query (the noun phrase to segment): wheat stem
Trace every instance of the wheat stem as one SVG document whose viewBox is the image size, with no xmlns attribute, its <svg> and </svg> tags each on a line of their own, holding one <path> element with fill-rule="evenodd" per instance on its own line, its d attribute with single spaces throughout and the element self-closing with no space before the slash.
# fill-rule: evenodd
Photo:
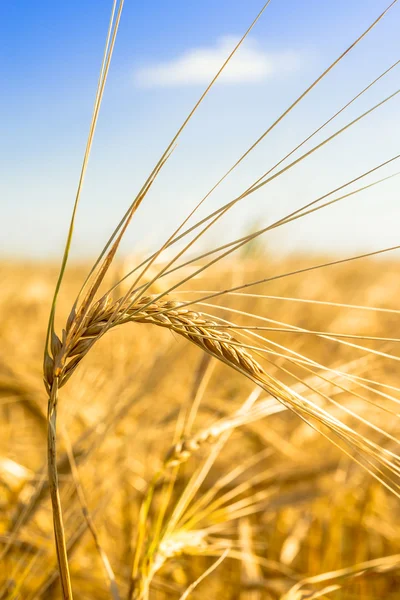
<svg viewBox="0 0 400 600">
<path fill-rule="evenodd" d="M 65 534 L 63 522 L 58 480 L 57 463 L 56 427 L 58 392 L 58 379 L 56 376 L 51 385 L 51 390 L 48 405 L 48 470 L 49 486 L 52 505 L 54 530 L 61 585 L 64 600 L 73 600 L 68 561 Z"/>
</svg>

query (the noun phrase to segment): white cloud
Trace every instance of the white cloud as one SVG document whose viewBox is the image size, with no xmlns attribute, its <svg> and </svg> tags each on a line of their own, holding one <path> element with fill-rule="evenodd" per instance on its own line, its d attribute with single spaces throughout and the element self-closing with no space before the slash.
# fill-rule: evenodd
<svg viewBox="0 0 400 600">
<path fill-rule="evenodd" d="M 239 40 L 231 36 L 225 36 L 218 39 L 215 46 L 193 48 L 188 50 L 173 60 L 150 65 L 138 69 L 135 74 L 135 83 L 141 87 L 164 87 L 204 85 L 208 84 L 216 74 Z M 300 61 L 298 56 L 292 52 L 272 53 L 266 52 L 255 39 L 248 39 L 233 57 L 224 70 L 219 79 L 221 83 L 257 83 L 276 74 L 293 70 L 298 68 Z"/>
</svg>

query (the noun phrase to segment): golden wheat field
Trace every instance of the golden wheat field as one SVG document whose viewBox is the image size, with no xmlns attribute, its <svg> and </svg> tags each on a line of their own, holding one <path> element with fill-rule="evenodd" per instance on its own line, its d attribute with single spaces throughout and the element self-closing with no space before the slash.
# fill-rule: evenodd
<svg viewBox="0 0 400 600">
<path fill-rule="evenodd" d="M 133 575 L 152 598 L 177 598 L 222 556 L 223 562 L 190 594 L 194 597 L 257 599 L 338 598 L 399 598 L 399 501 L 368 470 L 386 483 L 384 465 L 374 463 L 374 457 L 334 438 L 357 462 L 243 376 L 170 331 L 142 322 L 117 328 L 98 342 L 60 394 L 58 472 L 73 590 L 76 598 L 109 598 L 114 580 L 119 590 L 112 597 L 128 598 Z M 274 327 L 295 327 L 351 335 L 355 331 L 368 339 L 341 338 L 340 344 L 310 334 L 262 331 L 269 347 L 268 372 L 283 383 L 388 452 L 395 452 L 399 395 L 397 364 L 384 355 L 399 356 L 396 342 L 367 340 L 375 336 L 392 339 L 398 318 L 398 262 L 368 260 L 361 265 L 347 264 L 286 278 L 262 286 L 258 293 L 269 298 L 242 297 L 224 301 L 223 318 L 240 325 L 248 323 L 247 312 L 274 319 Z M 1 598 L 56 598 L 60 595 L 46 467 L 46 426 L 45 393 L 41 379 L 41 349 L 57 269 L 48 265 L 2 265 L 1 326 L 1 509 Z M 218 280 L 228 287 L 264 273 L 268 256 L 234 261 L 227 269 L 192 282 L 192 289 L 214 289 Z M 86 268 L 74 266 L 69 273 L 60 307 L 60 320 L 64 320 Z M 271 271 L 287 272 L 317 261 L 313 256 L 272 263 Z M 328 427 L 314 424 L 331 438 Z M 327 294 L 334 305 L 323 305 Z M 357 344 L 377 351 L 360 350 Z"/>
<path fill-rule="evenodd" d="M 76 141 L 81 149 L 82 113 L 74 112 L 88 98 L 89 69 L 105 7 L 72 1 L 55 6 L 55 13 L 26 4 L 25 21 L 9 6 L 10 30 L 4 33 L 13 66 L 0 112 L 5 111 L 5 172 L 0 221 L 0 600 L 196 600 L 395 600 L 400 598 L 400 458 L 399 451 L 400 383 L 398 195 L 398 89 L 392 90 L 400 60 L 392 61 L 393 34 L 397 41 L 399 0 L 370 2 L 307 3 L 307 19 L 294 0 L 286 13 L 279 3 L 218 3 L 156 3 L 149 13 L 146 3 L 126 3 L 127 26 L 124 30 L 123 0 L 112 0 L 104 47 L 82 160 L 76 161 Z M 96 130 L 118 34 L 122 44 L 105 109 L 105 129 Z M 86 181 L 96 131 L 103 152 Z M 223 27 L 240 27 L 241 36 L 216 35 L 215 19 Z M 70 213 L 65 213 L 71 173 L 76 171 Z M 208 102 L 215 91 L 218 114 L 212 118 Z M 315 43 L 296 47 L 297 32 Z M 256 30 L 267 14 L 272 18 L 267 28 Z M 187 89 L 202 86 L 195 100 Z M 138 67 L 126 70 L 134 54 Z M 70 79 L 81 66 L 79 83 Z M 270 47 L 260 43 L 269 31 Z M 121 209 L 113 223 L 110 209 Z M 154 63 L 139 63 L 147 53 Z M 242 149 L 232 155 L 233 141 Z M 297 113 L 308 100 L 312 107 Z"/>
</svg>

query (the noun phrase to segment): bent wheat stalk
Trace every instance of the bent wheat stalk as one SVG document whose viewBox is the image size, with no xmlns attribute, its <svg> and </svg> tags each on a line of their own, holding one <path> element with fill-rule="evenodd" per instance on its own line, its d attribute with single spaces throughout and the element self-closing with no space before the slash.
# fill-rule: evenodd
<svg viewBox="0 0 400 600">
<path fill-rule="evenodd" d="M 84 313 L 72 311 L 62 334 L 62 340 L 53 333 L 51 347 L 52 357 L 48 356 L 46 363 L 45 384 L 54 400 L 53 415 L 56 408 L 57 390 L 66 383 L 82 360 L 96 342 L 112 328 L 125 323 L 147 323 L 168 329 L 183 337 L 214 357 L 247 377 L 310 424 L 310 419 L 325 427 L 346 444 L 369 460 L 373 460 L 393 474 L 397 474 L 400 468 L 397 456 L 379 445 L 372 442 L 318 405 L 287 386 L 264 370 L 262 366 L 247 349 L 244 342 L 236 339 L 228 328 L 223 330 L 216 328 L 216 321 L 206 314 L 189 310 L 184 303 L 180 303 L 172 299 L 163 299 L 153 296 L 145 296 L 132 302 L 130 297 L 112 301 L 108 294 L 97 301 L 93 301 L 86 305 Z M 388 487 L 397 493 L 400 489 L 397 483 L 390 480 Z"/>
<path fill-rule="evenodd" d="M 58 390 L 67 382 L 81 361 L 93 346 L 111 327 L 128 322 L 149 323 L 166 328 L 179 334 L 213 356 L 246 374 L 252 379 L 259 382 L 265 381 L 264 371 L 257 361 L 240 344 L 229 332 L 215 329 L 215 322 L 205 315 L 181 307 L 179 302 L 164 299 L 153 302 L 151 297 L 143 297 L 139 300 L 127 306 L 122 299 L 112 303 L 109 294 L 87 306 L 83 316 L 81 311 L 72 311 L 60 338 L 53 332 L 50 348 L 51 354 L 46 355 L 44 374 L 44 382 L 49 395 L 49 427 L 48 454 L 49 476 L 53 506 L 53 518 L 61 582 L 64 598 L 73 598 L 70 580 L 58 485 L 56 462 L 56 425 Z"/>
</svg>

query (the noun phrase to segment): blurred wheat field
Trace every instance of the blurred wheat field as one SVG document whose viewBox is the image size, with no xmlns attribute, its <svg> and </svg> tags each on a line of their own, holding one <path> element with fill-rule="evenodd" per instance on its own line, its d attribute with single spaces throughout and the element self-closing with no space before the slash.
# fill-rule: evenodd
<svg viewBox="0 0 400 600">
<path fill-rule="evenodd" d="M 184 590 L 226 551 L 224 561 L 191 596 L 234 599 L 327 597 L 330 585 L 329 598 L 398 598 L 399 580 L 399 508 L 397 499 L 354 462 L 291 412 L 268 410 L 268 396 L 262 392 L 254 405 L 266 404 L 265 412 L 215 436 L 187 452 L 184 462 L 165 462 L 183 432 L 178 432 L 184 409 L 199 403 L 187 440 L 214 428 L 231 417 L 255 391 L 255 385 L 170 332 L 140 323 L 118 328 L 97 344 L 64 391 L 59 410 L 60 444 L 58 463 L 74 594 L 76 598 L 110 598 L 99 554 L 84 518 L 77 487 L 81 486 L 102 548 L 112 565 L 121 596 L 126 598 L 130 588 L 132 557 L 136 547 L 142 502 L 153 482 L 153 497 L 146 521 L 146 546 L 155 545 L 140 567 L 150 580 L 150 598 L 180 598 Z M 2 435 L 0 445 L 1 493 L 1 598 L 58 598 L 60 594 L 53 540 L 51 509 L 44 466 L 46 427 L 39 359 L 56 269 L 47 265 L 2 265 L 0 394 Z M 265 300 L 243 297 L 232 302 L 234 308 L 313 330 L 393 338 L 397 320 L 396 309 L 399 290 L 397 261 L 369 261 L 362 265 L 347 264 L 272 282 L 257 292 L 277 297 Z M 397 425 L 393 415 L 400 397 L 396 362 L 340 344 L 329 344 L 316 336 L 266 331 L 267 338 L 328 367 L 321 380 L 313 374 L 279 373 L 279 358 L 273 370 L 292 387 L 300 386 L 293 377 L 300 375 L 305 382 L 316 380 L 305 396 L 318 396 L 318 391 L 367 418 L 375 409 L 356 395 L 375 402 L 377 398 L 357 380 L 350 381 L 336 373 L 345 371 L 366 379 L 385 382 L 389 399 L 381 396 L 380 428 L 395 434 Z M 226 287 L 264 272 L 268 256 L 234 261 L 224 271 L 220 266 L 214 277 Z M 166 524 L 198 472 L 204 472 L 175 526 L 157 535 L 158 519 L 163 512 Z M 59 311 L 63 320 L 86 268 L 71 267 Z M 292 298 L 324 302 L 328 296 L 331 302 L 386 308 L 381 312 L 285 300 Z M 362 341 L 373 349 L 399 355 L 396 342 Z M 273 263 L 273 270 L 285 272 L 299 267 L 299 260 Z M 214 290 L 216 281 L 205 275 L 191 285 Z M 307 577 L 330 572 L 331 579 L 302 583 Z M 224 318 L 229 318 L 229 301 L 225 300 Z M 357 564 L 369 562 L 361 576 Z M 239 325 L 247 319 L 237 314 L 234 322 Z M 396 449 L 390 438 L 383 446 Z M 350 567 L 349 573 L 336 571 Z"/>
<path fill-rule="evenodd" d="M 162 207 L 152 186 L 169 165 L 181 134 L 217 81 L 231 63 L 271 2 L 266 2 L 198 98 L 114 228 L 94 264 L 70 260 L 80 199 L 124 2 L 113 0 L 93 111 L 61 264 L 0 260 L 0 600 L 65 599 L 160 600 L 210 597 L 226 600 L 396 599 L 400 597 L 400 488 L 399 421 L 400 413 L 399 260 L 397 240 L 381 232 L 383 246 L 366 239 L 363 253 L 346 254 L 339 244 L 324 256 L 321 250 L 288 253 L 260 236 L 290 233 L 305 217 L 310 236 L 324 218 L 327 227 L 362 228 L 366 203 L 376 201 L 388 225 L 399 154 L 393 154 L 389 136 L 378 160 L 349 143 L 372 114 L 378 118 L 400 91 L 389 88 L 399 60 L 374 73 L 330 115 L 311 125 L 306 137 L 291 137 L 289 149 L 265 160 L 257 177 L 219 205 L 206 202 L 223 183 L 310 93 L 387 16 L 398 1 L 394 0 L 353 36 L 350 42 L 275 115 L 239 157 L 181 217 L 182 199 L 178 192 L 174 205 L 161 187 Z M 334 157 L 349 169 L 335 171 L 329 155 L 318 163 L 303 190 L 272 185 L 292 174 L 326 146 L 344 141 L 348 146 Z M 249 232 L 235 228 L 252 208 L 249 198 L 271 190 L 259 221 L 257 215 Z M 124 249 L 131 221 L 141 229 L 141 205 L 150 205 L 152 216 L 135 248 Z M 163 234 L 149 254 L 139 251 L 141 241 L 150 245 L 153 226 Z M 327 167 L 327 181 L 318 181 L 318 164 Z M 367 199 L 365 205 L 351 204 L 354 197 Z M 378 101 L 367 94 L 373 86 Z M 162 208 L 174 219 L 163 219 Z"/>
</svg>

